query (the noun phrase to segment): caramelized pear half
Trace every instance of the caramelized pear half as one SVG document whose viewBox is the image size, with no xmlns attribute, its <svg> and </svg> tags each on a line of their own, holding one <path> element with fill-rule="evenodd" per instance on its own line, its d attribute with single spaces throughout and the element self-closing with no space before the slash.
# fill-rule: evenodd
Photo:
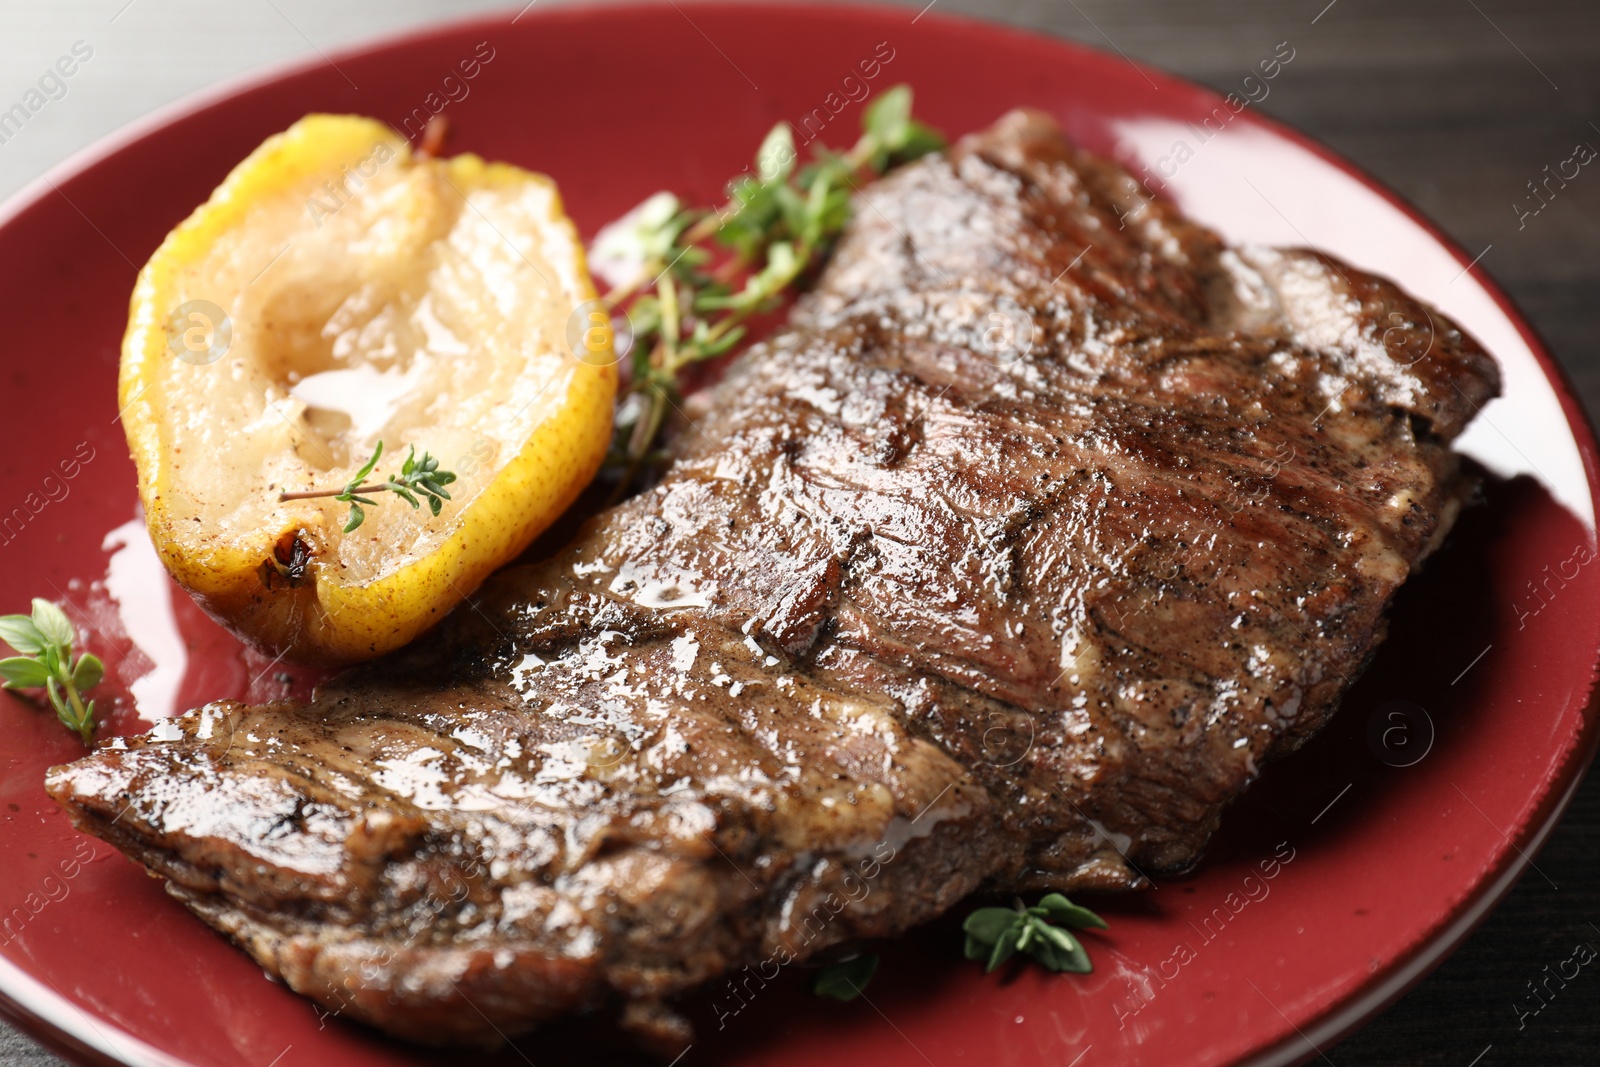
<svg viewBox="0 0 1600 1067">
<path fill-rule="evenodd" d="M 211 615 L 262 650 L 301 662 L 335 665 L 355 662 L 404 645 L 433 624 L 556 519 L 595 474 L 609 442 L 616 375 L 604 315 L 598 315 L 580 241 L 550 178 L 469 155 L 440 160 L 417 154 L 387 125 L 353 116 L 311 115 L 260 146 L 166 239 L 139 275 L 122 353 L 119 399 L 150 533 L 164 565 Z M 381 443 L 386 449 L 368 483 L 396 474 L 411 449 L 456 475 L 438 515 L 387 492 L 363 496 L 364 522 L 347 533 L 351 505 L 331 498 L 283 501 L 282 493 L 342 489 Z"/>
</svg>

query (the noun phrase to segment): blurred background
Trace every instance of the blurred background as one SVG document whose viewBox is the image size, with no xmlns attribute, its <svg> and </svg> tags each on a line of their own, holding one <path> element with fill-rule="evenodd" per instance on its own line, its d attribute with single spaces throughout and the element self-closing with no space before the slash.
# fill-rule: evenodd
<svg viewBox="0 0 1600 1067">
<path fill-rule="evenodd" d="M 1226 92 L 1257 60 L 1261 42 L 1294 37 L 1296 63 L 1258 107 L 1333 147 L 1409 199 L 1464 248 L 1485 251 L 1481 263 L 1520 305 L 1577 385 L 1591 413 L 1600 409 L 1600 169 L 1582 171 L 1536 218 L 1517 215 L 1529 181 L 1570 156 L 1577 141 L 1600 146 L 1600 3 L 1586 0 L 937 0 L 913 0 L 903 6 L 974 15 L 1076 40 L 1158 66 Z M 520 4 L 444 0 L 0 0 L 0 111 L 20 100 L 64 54 L 79 57 L 75 69 L 21 127 L 0 126 L 0 197 L 8 196 L 98 138 L 194 91 L 271 66 L 436 21 Z M 1600 977 L 1587 973 L 1521 1030 L 1513 1005 L 1547 962 L 1568 957 L 1578 941 L 1600 944 L 1600 782 L 1592 775 L 1537 861 L 1549 879 L 1527 878 L 1457 953 L 1378 1019 L 1321 1057 L 1340 1066 L 1600 1063 Z M 0 1022 L 0 1066 L 43 1067 L 61 1062 Z"/>
</svg>

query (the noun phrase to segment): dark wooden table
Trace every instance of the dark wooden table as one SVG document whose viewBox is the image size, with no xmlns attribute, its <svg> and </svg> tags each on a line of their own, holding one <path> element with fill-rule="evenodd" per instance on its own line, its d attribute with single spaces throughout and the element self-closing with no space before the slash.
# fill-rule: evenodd
<svg viewBox="0 0 1600 1067">
<path fill-rule="evenodd" d="M 1323 140 L 1416 203 L 1465 248 L 1493 247 L 1482 261 L 1534 323 L 1577 384 L 1591 412 L 1600 410 L 1600 173 L 1583 172 L 1549 207 L 1520 227 L 1512 205 L 1545 166 L 1566 158 L 1578 140 L 1600 141 L 1600 4 L 1591 0 L 1054 0 L 936 0 L 938 10 L 975 14 L 1117 50 L 1225 91 L 1274 43 L 1290 39 L 1298 52 L 1292 71 L 1277 80 L 1263 110 Z M 1548 1065 L 1600 1063 L 1600 975 L 1588 970 L 1521 1027 L 1514 1005 L 1527 996 L 1527 984 L 1585 940 L 1600 945 L 1600 821 L 1600 776 L 1591 776 L 1537 861 L 1549 880 L 1528 877 L 1455 955 L 1383 1015 L 1341 1044 L 1307 1055 L 1339 1065 Z M 242 4 L 237 34 L 221 23 L 235 18 L 207 5 L 204 31 L 183 21 L 202 6 L 173 0 L 142 0 L 144 9 L 115 32 L 144 37 L 144 69 L 129 61 L 127 80 L 152 67 L 162 86 L 184 87 L 229 63 L 340 43 L 370 32 L 472 6 L 435 0 L 354 2 L 330 7 L 282 0 L 286 28 L 265 8 Z M 53 19 L 69 43 L 80 26 L 102 27 L 124 0 L 87 9 L 81 4 L 0 10 L 0 38 Z M 0 1025 L 0 1065 L 44 1067 L 57 1061 Z M 26 161 L 8 144 L 3 175 L 11 185 L 55 160 Z M 103 115 L 128 105 L 125 97 L 108 93 Z M 28 71 L 7 70 L 4 77 L 21 85 Z M 75 148 L 69 135 L 55 154 Z M 99 69 L 121 62 L 112 52 Z"/>
</svg>

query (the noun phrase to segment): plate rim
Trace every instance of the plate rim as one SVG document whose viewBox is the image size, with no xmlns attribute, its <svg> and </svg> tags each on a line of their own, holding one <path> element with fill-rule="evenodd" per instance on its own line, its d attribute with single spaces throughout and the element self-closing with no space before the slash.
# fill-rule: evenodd
<svg viewBox="0 0 1600 1067">
<path fill-rule="evenodd" d="M 1480 926 L 1522 878 L 1568 808 L 1600 751 L 1600 650 L 1595 649 L 1578 736 L 1515 837 L 1502 833 L 1508 844 L 1496 865 L 1489 866 L 1439 927 L 1323 1011 L 1307 1027 L 1238 1060 L 1239 1067 L 1283 1067 L 1315 1057 L 1324 1045 L 1342 1040 L 1394 1004 L 1438 967 Z M 322 54 L 286 58 L 204 86 L 139 116 L 73 152 L 0 201 L 0 232 L 38 207 L 53 193 L 72 203 L 60 187 L 162 129 L 247 94 L 343 59 L 353 59 L 477 27 L 502 26 L 512 7 L 464 16 L 431 19 L 414 26 L 364 36 Z M 1492 301 L 1530 351 L 1556 397 L 1579 455 L 1591 495 L 1591 516 L 1600 530 L 1600 451 L 1595 424 L 1568 375 L 1523 310 L 1464 248 L 1402 194 L 1315 136 L 1258 109 L 1251 117 L 1253 123 L 1315 156 L 1382 198 L 1443 248 Z M 29 1036 L 69 1061 L 101 1067 L 191 1067 L 107 1020 L 95 1021 L 85 1009 L 0 955 L 0 1014 Z M 590 0 L 543 8 L 533 14 L 536 21 L 603 18 L 670 7 L 738 16 L 756 10 L 832 19 L 902 17 L 909 8 L 878 1 L 833 3 L 819 0 Z M 966 14 L 924 10 L 917 18 L 1011 40 L 1036 49 L 1065 49 L 1123 61 L 1145 76 L 1160 79 L 1220 104 L 1223 95 L 1188 77 L 1071 38 Z M 71 1028 L 65 1017 L 80 1014 L 99 1038 Z M 529 12 L 525 6 L 510 24 Z"/>
</svg>

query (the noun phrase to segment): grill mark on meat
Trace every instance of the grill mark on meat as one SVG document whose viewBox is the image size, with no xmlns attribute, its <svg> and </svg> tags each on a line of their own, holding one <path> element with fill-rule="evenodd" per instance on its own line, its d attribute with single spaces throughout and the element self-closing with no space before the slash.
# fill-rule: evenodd
<svg viewBox="0 0 1600 1067">
<path fill-rule="evenodd" d="M 974 892 L 1129 888 L 1197 862 L 1225 807 L 1260 771 L 1317 731 L 1384 636 L 1384 611 L 1396 588 L 1443 536 L 1467 487 L 1448 443 L 1499 386 L 1494 363 L 1451 323 L 1385 283 L 1308 251 L 1228 248 L 1110 163 L 1070 147 L 1046 118 L 1019 113 L 871 188 L 826 273 L 784 331 L 739 359 L 658 486 L 596 519 L 554 560 L 502 572 L 423 644 L 327 684 L 308 705 L 215 703 L 176 720 L 181 738 L 140 737 L 52 771 L 47 787 L 75 820 L 167 879 L 169 891 L 302 994 L 416 1041 L 492 1043 L 557 1014 L 620 999 L 623 1023 L 664 1049 L 690 1039 L 671 997 L 757 960 L 810 958 L 840 943 L 901 933 Z M 1030 317 L 1031 346 L 995 359 L 972 315 L 1005 303 Z"/>
</svg>

